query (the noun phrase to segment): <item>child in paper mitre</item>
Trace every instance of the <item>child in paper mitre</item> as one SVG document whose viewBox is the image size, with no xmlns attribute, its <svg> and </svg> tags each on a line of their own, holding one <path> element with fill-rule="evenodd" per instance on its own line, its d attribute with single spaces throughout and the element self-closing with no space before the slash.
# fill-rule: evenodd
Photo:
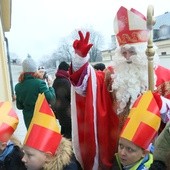
<svg viewBox="0 0 170 170">
<path fill-rule="evenodd" d="M 22 163 L 22 158 L 24 154 L 21 149 L 20 146 L 21 148 L 20 142 L 13 136 L 12 135 L 17 127 L 18 123 L 18 119 L 17 115 L 13 109 L 12 110 L 12 106 L 10 102 L 0 102 L 0 170 L 26 170 L 26 168 L 23 162 Z"/>
<path fill-rule="evenodd" d="M 151 165 L 153 161 L 153 155 L 148 151 L 149 146 L 155 137 L 157 133 L 160 126 L 161 119 L 160 116 L 159 108 L 155 99 L 151 91 L 147 91 L 141 96 L 136 100 L 131 109 L 128 117 L 125 122 L 124 126 L 121 132 L 119 141 L 118 146 L 118 153 L 116 153 L 114 158 L 113 170 L 148 170 Z"/>
<path fill-rule="evenodd" d="M 71 141 L 63 137 L 60 133 L 60 129 L 56 121 L 56 119 L 52 110 L 46 100 L 44 94 L 39 94 L 38 98 L 35 105 L 34 114 L 30 125 L 25 139 L 24 141 L 23 148 L 25 154 L 22 160 L 25 164 L 28 169 L 31 170 L 68 170 L 66 169 L 72 170 L 76 170 L 78 169 L 77 162 L 74 156 L 72 148 Z"/>
</svg>

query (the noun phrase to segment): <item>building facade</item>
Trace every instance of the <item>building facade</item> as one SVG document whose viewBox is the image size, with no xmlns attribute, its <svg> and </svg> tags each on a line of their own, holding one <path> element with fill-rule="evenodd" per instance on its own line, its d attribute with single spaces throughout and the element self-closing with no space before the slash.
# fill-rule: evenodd
<svg viewBox="0 0 170 170">
<path fill-rule="evenodd" d="M 165 12 L 165 13 L 161 15 L 156 17 L 156 22 L 153 28 L 153 40 L 154 44 L 159 48 L 155 49 L 159 55 L 160 59 L 160 65 L 164 66 L 165 67 L 170 69 L 170 12 Z M 112 57 L 114 57 L 114 51 L 116 47 L 116 39 L 114 35 L 111 36 L 111 37 L 113 48 L 111 49 L 102 51 L 102 58 L 104 63 L 109 63 L 109 60 L 112 60 Z"/>
<path fill-rule="evenodd" d="M 153 28 L 153 40 L 155 44 L 158 48 L 157 51 L 160 57 L 160 64 L 170 69 L 170 12 L 165 12 L 165 13 L 161 15 L 156 17 L 156 22 Z"/>
<path fill-rule="evenodd" d="M 7 48 L 7 40 L 4 35 L 6 34 L 4 33 L 10 31 L 11 25 L 11 4 L 12 4 L 11 0 L 1 0 L 0 3 L 0 80 L 1 84 L 0 93 L 0 101 L 12 101 L 11 87 L 10 80 L 10 76 L 8 63 Z"/>
</svg>

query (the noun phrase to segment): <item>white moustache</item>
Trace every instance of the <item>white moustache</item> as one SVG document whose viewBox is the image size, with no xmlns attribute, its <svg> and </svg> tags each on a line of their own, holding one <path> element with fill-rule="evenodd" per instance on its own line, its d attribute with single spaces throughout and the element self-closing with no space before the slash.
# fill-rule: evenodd
<svg viewBox="0 0 170 170">
<path fill-rule="evenodd" d="M 120 65 L 124 64 L 122 63 L 127 64 L 132 64 L 132 63 L 136 65 L 143 66 L 147 66 L 147 57 L 145 56 L 137 55 L 133 55 L 128 59 L 124 58 L 126 57 L 121 56 L 117 56 L 113 58 L 113 66 L 117 67 L 115 66 Z"/>
</svg>

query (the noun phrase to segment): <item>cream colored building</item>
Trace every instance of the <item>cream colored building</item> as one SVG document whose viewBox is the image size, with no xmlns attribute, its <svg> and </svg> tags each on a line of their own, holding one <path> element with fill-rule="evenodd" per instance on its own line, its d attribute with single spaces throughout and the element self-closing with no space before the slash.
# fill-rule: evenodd
<svg viewBox="0 0 170 170">
<path fill-rule="evenodd" d="M 159 56 L 160 60 L 160 65 L 161 65 L 169 69 L 170 69 L 170 39 L 165 39 L 167 40 L 163 40 L 154 42 L 154 44 L 158 47 L 157 50 L 155 49 L 157 52 Z M 106 50 L 102 51 L 102 62 L 106 64 L 107 65 L 109 65 L 112 59 L 113 56 L 114 58 L 114 49 L 112 50 Z"/>
<path fill-rule="evenodd" d="M 164 66 L 165 67 L 170 69 L 170 39 L 165 40 L 157 41 L 156 40 L 155 44 L 158 48 L 157 51 L 159 55 L 160 59 L 160 65 Z"/>
<path fill-rule="evenodd" d="M 165 13 L 156 17 L 156 22 L 154 26 L 154 42 L 155 44 L 158 48 L 158 53 L 160 57 L 160 64 L 170 69 L 170 12 L 165 12 Z"/>
<path fill-rule="evenodd" d="M 12 4 L 11 0 L 0 0 L 0 101 L 12 101 L 11 89 L 10 82 L 9 70 L 7 56 L 7 51 L 5 37 L 4 35 L 6 31 L 7 32 L 10 31 L 11 25 L 11 8 L 12 10 L 11 4 Z"/>
<path fill-rule="evenodd" d="M 156 22 L 153 28 L 153 40 L 154 44 L 158 47 L 157 50 L 155 49 L 158 54 L 160 58 L 160 65 L 161 65 L 169 69 L 170 69 L 170 12 L 165 12 L 165 13 L 156 17 Z M 112 41 L 113 46 L 113 50 L 108 50 L 102 51 L 102 56 L 103 62 L 105 62 L 111 60 L 111 54 L 114 58 L 114 50 L 116 47 L 116 40 L 115 36 L 111 35 L 113 36 L 111 37 L 113 42 Z"/>
<path fill-rule="evenodd" d="M 102 62 L 107 66 L 109 66 L 112 60 L 112 58 L 114 55 L 114 50 L 105 50 L 101 52 L 102 54 Z"/>
</svg>

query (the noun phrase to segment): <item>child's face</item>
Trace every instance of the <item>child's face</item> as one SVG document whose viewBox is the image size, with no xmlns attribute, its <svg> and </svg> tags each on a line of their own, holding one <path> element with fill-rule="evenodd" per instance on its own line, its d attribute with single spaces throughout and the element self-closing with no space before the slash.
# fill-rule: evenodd
<svg viewBox="0 0 170 170">
<path fill-rule="evenodd" d="M 42 169 L 42 168 L 44 165 L 46 161 L 46 154 L 38 150 L 31 148 L 27 146 L 25 146 L 23 147 L 24 153 L 24 158 L 23 156 L 22 160 L 25 164 L 25 166 L 26 166 L 28 170 L 38 170 Z"/>
<path fill-rule="evenodd" d="M 39 78 L 43 79 L 45 72 L 46 71 L 40 70 L 38 70 Z"/>
<path fill-rule="evenodd" d="M 126 139 L 122 138 L 119 139 L 118 154 L 122 165 L 125 166 L 134 164 L 134 163 L 139 161 L 141 158 L 145 156 L 146 152 L 146 151 L 139 147 L 135 145 L 130 141 Z"/>
</svg>

